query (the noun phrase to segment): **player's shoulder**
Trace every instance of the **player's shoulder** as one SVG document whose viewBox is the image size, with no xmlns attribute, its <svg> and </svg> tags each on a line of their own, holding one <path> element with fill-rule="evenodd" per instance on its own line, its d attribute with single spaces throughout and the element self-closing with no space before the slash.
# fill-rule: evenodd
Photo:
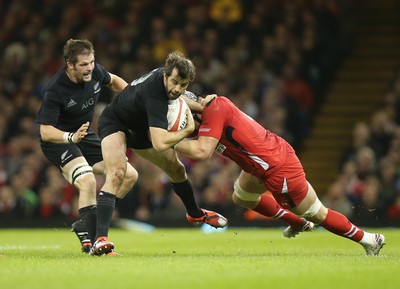
<svg viewBox="0 0 400 289">
<path fill-rule="evenodd" d="M 95 63 L 95 64 L 92 75 L 94 79 L 98 80 L 104 83 L 109 83 L 111 80 L 111 76 L 109 72 L 99 63 Z"/>
<path fill-rule="evenodd" d="M 226 102 L 231 103 L 231 101 L 225 96 L 220 95 L 215 98 L 215 99 L 220 102 Z"/>
<path fill-rule="evenodd" d="M 93 73 L 94 72 L 108 72 L 104 67 L 104 66 L 99 63 L 95 62 L 94 65 Z"/>
<path fill-rule="evenodd" d="M 154 83 L 157 82 L 162 82 L 163 73 L 164 69 L 161 67 L 154 69 L 148 73 L 144 75 L 140 78 L 139 77 L 139 82 L 141 84 L 145 87 L 154 87 Z M 140 81 L 140 80 L 144 80 L 142 81 Z"/>
<path fill-rule="evenodd" d="M 233 104 L 227 97 L 223 96 L 216 96 L 207 103 L 207 106 L 214 105 L 216 105 L 221 106 L 219 105 L 226 106 L 232 106 Z"/>
<path fill-rule="evenodd" d="M 49 81 L 47 83 L 45 87 L 45 93 L 53 92 L 54 93 L 61 90 L 63 86 L 65 86 L 67 83 L 67 77 L 64 67 L 57 72 L 57 73 L 53 75 Z"/>
<path fill-rule="evenodd" d="M 143 76 L 133 82 L 134 86 L 138 86 L 139 91 L 145 91 L 147 96 L 148 95 L 159 95 L 165 93 L 165 89 L 163 79 L 163 68 L 157 68 Z"/>
</svg>

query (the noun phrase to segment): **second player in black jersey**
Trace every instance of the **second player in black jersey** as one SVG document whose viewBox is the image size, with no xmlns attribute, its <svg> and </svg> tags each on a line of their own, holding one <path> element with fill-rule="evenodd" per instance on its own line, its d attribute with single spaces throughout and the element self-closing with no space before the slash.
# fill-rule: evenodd
<svg viewBox="0 0 400 289">
<path fill-rule="evenodd" d="M 40 143 L 43 153 L 50 162 L 60 168 L 63 176 L 79 190 L 79 214 L 81 219 L 73 224 L 73 229 L 77 234 L 82 244 L 82 250 L 87 253 L 93 244 L 96 231 L 96 182 L 94 174 L 104 175 L 104 164 L 101 151 L 100 139 L 90 127 L 100 92 L 103 86 L 107 86 L 116 92 L 120 92 L 128 85 L 122 78 L 110 73 L 102 66 L 95 62 L 93 45 L 90 41 L 69 39 L 64 46 L 64 54 L 65 66 L 54 75 L 47 85 L 41 107 L 36 120 L 40 127 Z M 132 167 L 128 167 L 117 195 L 122 198 L 129 190 L 137 177 L 136 172 Z"/>
</svg>

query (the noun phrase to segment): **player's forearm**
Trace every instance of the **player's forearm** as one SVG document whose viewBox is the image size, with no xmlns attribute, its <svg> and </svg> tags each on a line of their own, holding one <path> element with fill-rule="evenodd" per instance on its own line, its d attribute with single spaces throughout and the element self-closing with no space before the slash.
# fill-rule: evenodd
<svg viewBox="0 0 400 289">
<path fill-rule="evenodd" d="M 185 129 L 172 132 L 167 132 L 169 131 L 159 128 L 150 127 L 150 137 L 153 147 L 156 151 L 163 151 L 173 147 L 176 143 L 181 141 L 183 139 L 188 136 L 188 131 L 185 130 Z"/>
<path fill-rule="evenodd" d="M 59 144 L 66 143 L 78 143 L 87 135 L 87 131 L 89 128 L 90 124 L 91 123 L 87 122 L 83 124 L 82 124 L 80 128 L 76 131 L 73 132 L 65 131 L 60 130 L 51 125 L 40 125 L 40 132 L 41 138 L 43 141 L 55 143 Z"/>
<path fill-rule="evenodd" d="M 201 104 L 194 101 L 190 99 L 183 94 L 181 96 L 185 101 L 192 112 L 201 113 L 203 110 L 203 106 L 201 106 Z"/>
<path fill-rule="evenodd" d="M 70 132 L 65 132 L 58 129 L 50 125 L 41 125 L 40 128 L 40 135 L 42 140 L 48 142 L 56 143 L 58 144 L 65 143 L 69 142 L 68 137 L 73 137 L 71 136 L 73 135 L 70 136 Z"/>
<path fill-rule="evenodd" d="M 183 140 L 175 145 L 174 148 L 175 150 L 188 156 L 193 159 L 198 160 L 205 160 L 212 156 L 213 151 L 201 145 L 199 141 L 197 140 Z"/>
</svg>

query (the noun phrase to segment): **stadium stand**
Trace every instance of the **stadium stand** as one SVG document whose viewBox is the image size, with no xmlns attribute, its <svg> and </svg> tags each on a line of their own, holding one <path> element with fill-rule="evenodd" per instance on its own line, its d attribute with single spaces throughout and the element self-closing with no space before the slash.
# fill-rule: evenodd
<svg viewBox="0 0 400 289">
<path fill-rule="evenodd" d="M 46 82 L 63 65 L 62 46 L 67 38 L 87 38 L 95 44 L 96 59 L 108 69 L 129 81 L 159 65 L 169 51 L 178 49 L 189 55 L 197 67 L 197 77 L 190 89 L 200 94 L 215 93 L 229 96 L 239 107 L 266 127 L 288 140 L 298 151 L 312 182 L 328 197 L 333 189 L 328 189 L 330 184 L 336 185 L 337 168 L 316 167 L 312 160 L 337 166 L 340 152 L 351 137 L 352 122 L 344 124 L 347 134 L 328 142 L 341 141 L 342 147 L 333 148 L 320 140 L 328 139 L 318 131 L 330 126 L 334 132 L 343 130 L 336 118 L 330 125 L 323 121 L 334 107 L 353 115 L 355 110 L 360 111 L 368 101 L 353 106 L 340 106 L 333 101 L 337 99 L 349 100 L 345 91 L 338 89 L 344 86 L 352 90 L 356 84 L 376 78 L 386 81 L 391 77 L 390 72 L 374 69 L 378 74 L 368 74 L 362 65 L 374 65 L 373 56 L 388 55 L 388 51 L 361 49 L 377 39 L 365 38 L 366 43 L 360 45 L 352 40 L 368 20 L 355 13 L 356 0 L 305 1 L 217 1 L 156 1 L 88 1 L 15 0 L 0 2 L 0 104 L 0 226 L 37 225 L 50 225 L 53 219 L 63 224 L 76 218 L 76 192 L 44 158 L 38 145 L 38 129 L 34 122 Z M 158 224 L 180 225 L 184 215 L 183 208 L 172 193 L 164 174 L 150 164 L 128 152 L 129 160 L 140 172 L 139 182 L 119 205 L 116 216 Z M 183 157 L 201 205 L 219 211 L 240 224 L 245 212 L 234 207 L 231 201 L 232 181 L 239 171 L 235 164 L 217 156 L 205 162 L 196 162 Z M 386 117 L 394 128 L 388 139 L 387 148 L 380 157 L 388 160 L 389 147 L 396 146 L 395 132 L 399 122 L 399 113 L 388 108 L 399 107 L 399 75 L 397 71 L 385 100 Z M 378 216 L 399 219 L 399 198 L 385 198 L 387 210 Z M 98 108 L 98 113 L 113 96 L 110 91 L 103 90 Z M 335 150 L 336 155 L 323 158 L 319 149 Z M 380 175 L 368 182 L 371 187 L 384 181 Z M 352 208 L 355 204 L 346 202 L 350 214 L 357 215 Z M 350 165 L 341 165 L 346 172 L 351 171 Z M 377 115 L 377 127 L 383 116 Z M 398 162 L 394 166 L 398 179 Z M 327 180 L 319 171 L 329 174 Z M 359 63 L 361 67 L 350 66 L 355 62 Z M 364 28 L 364 34 L 368 35 L 369 28 Z M 389 184 L 386 195 L 393 188 Z M 382 94 L 377 94 L 377 99 L 382 100 Z M 390 41 L 386 46 L 395 47 Z M 99 188 L 103 180 L 98 178 Z"/>
</svg>

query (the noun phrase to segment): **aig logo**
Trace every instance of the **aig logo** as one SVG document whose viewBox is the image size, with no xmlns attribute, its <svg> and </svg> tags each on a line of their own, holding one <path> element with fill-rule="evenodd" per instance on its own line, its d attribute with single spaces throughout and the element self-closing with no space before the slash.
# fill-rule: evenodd
<svg viewBox="0 0 400 289">
<path fill-rule="evenodd" d="M 95 104 L 95 100 L 92 98 L 89 99 L 85 102 L 82 104 L 82 106 L 81 110 L 83 110 L 89 107 L 90 106 L 94 105 Z"/>
</svg>

